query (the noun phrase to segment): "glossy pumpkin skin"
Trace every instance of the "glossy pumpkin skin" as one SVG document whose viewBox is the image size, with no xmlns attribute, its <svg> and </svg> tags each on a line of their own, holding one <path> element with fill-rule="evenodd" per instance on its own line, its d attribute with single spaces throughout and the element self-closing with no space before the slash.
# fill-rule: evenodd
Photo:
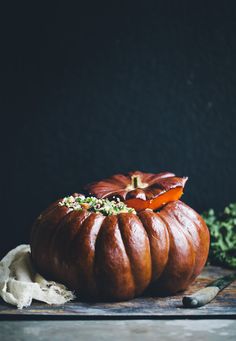
<svg viewBox="0 0 236 341">
<path fill-rule="evenodd" d="M 46 277 L 63 283 L 71 289 L 78 291 L 78 297 L 97 301 L 101 300 L 116 301 L 127 300 L 140 295 L 150 286 L 156 289 L 157 295 L 160 290 L 170 294 L 183 290 L 196 278 L 201 271 L 207 259 L 209 248 L 209 232 L 203 219 L 192 209 L 180 201 L 169 202 L 158 213 L 148 209 L 135 214 L 131 213 L 121 213 L 117 215 L 105 216 L 99 213 L 88 212 L 85 208 L 81 211 L 72 211 L 65 206 L 58 205 L 59 200 L 41 214 L 32 228 L 31 241 L 32 259 L 38 271 Z"/>
</svg>

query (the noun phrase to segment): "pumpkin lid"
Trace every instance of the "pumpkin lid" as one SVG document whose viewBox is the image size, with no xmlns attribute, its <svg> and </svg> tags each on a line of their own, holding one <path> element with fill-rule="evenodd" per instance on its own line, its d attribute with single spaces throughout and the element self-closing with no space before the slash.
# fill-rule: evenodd
<svg viewBox="0 0 236 341">
<path fill-rule="evenodd" d="M 139 211 L 146 208 L 156 209 L 171 201 L 177 200 L 183 195 L 183 189 L 188 178 L 186 177 L 177 177 L 174 173 L 164 172 L 156 174 L 150 173 L 146 173 L 139 171 L 134 171 L 127 174 L 116 174 L 107 179 L 92 183 L 86 186 L 86 190 L 92 195 L 94 195 L 98 198 L 108 198 L 117 197 L 126 203 L 127 206 L 132 207 L 136 210 Z"/>
</svg>

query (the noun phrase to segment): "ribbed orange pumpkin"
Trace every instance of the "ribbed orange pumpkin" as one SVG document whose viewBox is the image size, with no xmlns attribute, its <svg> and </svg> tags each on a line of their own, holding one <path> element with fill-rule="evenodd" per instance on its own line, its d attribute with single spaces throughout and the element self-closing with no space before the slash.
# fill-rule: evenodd
<svg viewBox="0 0 236 341">
<path fill-rule="evenodd" d="M 171 294 L 185 289 L 195 279 L 202 269 L 207 259 L 209 248 L 209 232 L 202 218 L 193 210 L 182 202 L 177 200 L 168 203 L 161 208 L 159 212 L 147 209 L 135 213 L 120 213 L 116 215 L 105 216 L 100 213 L 95 213 L 84 209 L 80 211 L 72 210 L 65 206 L 61 206 L 58 201 L 52 205 L 38 217 L 32 229 L 31 240 L 32 259 L 39 272 L 51 279 L 62 282 L 70 288 L 77 291 L 79 297 L 91 300 L 107 300 L 112 301 L 127 300 L 140 295 L 151 285 L 157 293 L 161 290 Z"/>
</svg>

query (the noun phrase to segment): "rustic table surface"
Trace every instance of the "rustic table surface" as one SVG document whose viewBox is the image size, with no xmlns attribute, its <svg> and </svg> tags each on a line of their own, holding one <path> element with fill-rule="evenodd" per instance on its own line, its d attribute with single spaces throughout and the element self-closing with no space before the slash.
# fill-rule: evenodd
<svg viewBox="0 0 236 341">
<path fill-rule="evenodd" d="M 133 340 L 156 340 L 157 336 L 164 340 L 175 340 L 181 338 L 181 340 L 189 340 L 194 337 L 203 340 L 236 340 L 236 281 L 226 288 L 208 305 L 195 309 L 189 309 L 182 306 L 182 295 L 193 293 L 203 287 L 216 278 L 232 273 L 233 271 L 211 266 L 205 268 L 202 273 L 191 287 L 183 293 L 174 296 L 164 297 L 145 296 L 127 302 L 111 303 L 85 303 L 78 300 L 59 306 L 51 306 L 37 302 L 33 303 L 31 307 L 19 310 L 0 301 L 0 340 L 33 340 L 72 340 L 80 338 L 84 340 L 108 340 L 113 339 L 113 341 L 124 339 Z"/>
<path fill-rule="evenodd" d="M 145 296 L 125 302 L 111 303 L 88 303 L 77 300 L 59 306 L 43 304 L 35 301 L 30 307 L 19 310 L 14 307 L 1 302 L 0 307 L 0 314 L 1 318 L 26 318 L 30 319 L 39 318 L 45 318 L 64 319 L 62 318 L 85 319 L 98 318 L 102 319 L 106 318 L 108 319 L 123 318 L 127 319 L 132 318 L 197 318 L 236 317 L 236 281 L 219 293 L 215 299 L 207 305 L 196 309 L 184 308 L 182 304 L 183 293 L 174 296 L 164 297 Z M 193 284 L 184 294 L 190 294 L 202 288 L 216 278 L 232 273 L 232 271 L 218 267 L 209 266 L 205 268 L 202 273 Z"/>
</svg>

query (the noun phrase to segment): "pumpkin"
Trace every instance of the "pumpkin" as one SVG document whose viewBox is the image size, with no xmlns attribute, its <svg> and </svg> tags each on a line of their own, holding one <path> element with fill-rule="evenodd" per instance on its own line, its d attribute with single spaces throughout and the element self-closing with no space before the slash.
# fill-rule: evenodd
<svg viewBox="0 0 236 341">
<path fill-rule="evenodd" d="M 150 207 L 137 212 L 122 202 L 120 198 L 126 199 L 130 192 L 120 191 L 120 197 L 113 202 L 107 198 L 99 199 L 75 194 L 69 197 L 56 201 L 37 218 L 32 228 L 31 237 L 31 249 L 33 262 L 37 270 L 47 278 L 64 283 L 69 288 L 78 292 L 78 297 L 82 299 L 100 301 L 100 300 L 115 301 L 127 300 L 139 296 L 147 289 L 151 287 L 158 293 L 163 290 L 166 294 L 172 294 L 185 289 L 200 273 L 207 259 L 209 248 L 209 233 L 206 225 L 202 218 L 191 208 L 179 200 L 170 201 L 155 212 Z M 164 188 L 159 188 L 160 192 L 165 193 L 174 188 L 183 187 L 185 180 L 175 180 L 169 176 L 159 178 L 159 182 L 170 177 L 169 184 L 162 182 Z M 145 194 L 149 201 L 151 191 L 146 190 Z M 113 191 L 107 191 L 106 194 L 113 195 Z M 153 187 L 154 198 L 158 197 L 155 192 Z"/>
<path fill-rule="evenodd" d="M 165 172 L 157 174 L 145 173 L 138 171 L 131 172 L 126 175 L 120 174 L 113 175 L 111 178 L 107 179 L 87 185 L 85 189 L 91 194 L 99 198 L 107 198 L 118 197 L 125 202 L 127 206 L 135 208 L 136 212 L 148 208 L 155 210 L 169 202 L 177 200 L 183 195 L 183 189 L 188 178 L 186 177 L 181 178 L 177 177 L 173 173 Z"/>
</svg>

